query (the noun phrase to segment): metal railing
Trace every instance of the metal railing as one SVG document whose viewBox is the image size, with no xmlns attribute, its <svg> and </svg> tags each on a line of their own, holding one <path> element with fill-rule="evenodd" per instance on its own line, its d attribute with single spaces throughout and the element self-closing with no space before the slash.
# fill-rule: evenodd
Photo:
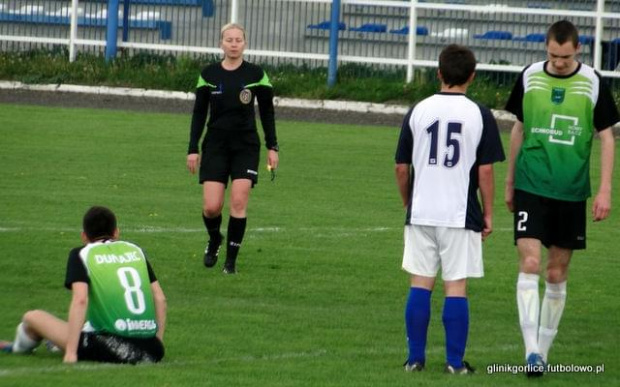
<svg viewBox="0 0 620 387">
<path fill-rule="evenodd" d="M 539 40 L 551 23 L 563 18 L 573 21 L 579 29 L 583 39 L 581 60 L 599 70 L 603 76 L 620 78 L 620 71 L 616 71 L 620 55 L 620 0 L 584 0 L 564 1 L 500 0 L 492 4 L 479 0 L 451 0 L 430 2 L 377 0 L 341 0 L 337 14 L 332 12 L 332 0 L 122 0 L 61 1 L 21 0 L 0 0 L 0 49 L 6 51 L 63 45 L 68 47 L 72 60 L 79 51 L 109 52 L 112 45 L 131 51 L 147 51 L 191 54 L 219 54 L 219 29 L 233 19 L 246 27 L 248 38 L 246 54 L 255 60 L 273 63 L 310 63 L 314 66 L 325 66 L 337 56 L 338 63 L 353 63 L 407 70 L 406 81 L 411 81 L 414 68 L 436 67 L 438 54 L 449 42 L 471 46 L 479 62 L 478 71 L 518 72 L 527 64 L 545 58 L 545 45 Z M 330 25 L 333 13 L 338 15 L 337 50 L 330 53 Z M 108 10 L 114 2 L 118 3 L 116 17 L 110 17 Z"/>
</svg>

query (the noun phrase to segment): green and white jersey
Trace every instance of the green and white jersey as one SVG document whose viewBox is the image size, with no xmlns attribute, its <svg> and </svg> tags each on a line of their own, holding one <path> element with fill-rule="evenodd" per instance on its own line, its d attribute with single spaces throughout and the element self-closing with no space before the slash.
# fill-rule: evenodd
<svg viewBox="0 0 620 387">
<path fill-rule="evenodd" d="M 74 249 L 70 255 L 67 270 L 67 279 L 65 285 L 69 287 L 74 282 L 87 282 L 89 286 L 89 299 L 85 329 L 97 332 L 105 332 L 125 337 L 153 337 L 157 331 L 156 315 L 154 302 L 150 286 L 154 276 L 141 249 L 132 243 L 121 241 L 103 241 L 89 244 L 80 249 Z"/>
<path fill-rule="evenodd" d="M 523 143 L 516 160 L 514 188 L 542 196 L 567 201 L 584 201 L 591 195 L 590 178 L 590 155 L 595 128 L 601 130 L 613 125 L 617 120 L 618 114 L 611 95 L 594 69 L 581 63 L 574 73 L 564 77 L 551 75 L 545 71 L 545 62 L 537 62 L 526 68 L 522 73 L 513 91 L 506 109 L 512 112 L 523 122 L 524 136 Z"/>
</svg>

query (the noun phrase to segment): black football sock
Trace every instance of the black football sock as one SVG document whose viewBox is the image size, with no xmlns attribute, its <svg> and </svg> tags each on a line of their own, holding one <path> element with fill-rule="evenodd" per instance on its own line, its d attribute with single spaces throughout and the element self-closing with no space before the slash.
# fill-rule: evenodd
<svg viewBox="0 0 620 387">
<path fill-rule="evenodd" d="M 221 239 L 220 227 L 222 222 L 222 216 L 221 214 L 216 217 L 212 218 L 207 218 L 203 213 L 202 217 L 206 229 L 208 233 L 211 240 L 216 241 L 220 241 Z"/>
<path fill-rule="evenodd" d="M 227 246 L 226 263 L 234 266 L 244 235 L 246 227 L 247 222 L 247 218 L 237 218 L 230 216 L 228 226 L 228 230 L 227 239 L 228 241 Z"/>
</svg>

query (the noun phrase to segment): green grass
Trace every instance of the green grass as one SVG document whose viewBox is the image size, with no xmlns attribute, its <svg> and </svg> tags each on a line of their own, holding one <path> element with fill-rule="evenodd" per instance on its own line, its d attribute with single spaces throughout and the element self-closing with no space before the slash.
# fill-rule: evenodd
<svg viewBox="0 0 620 387">
<path fill-rule="evenodd" d="M 117 366 L 83 363 L 73 366 L 61 365 L 61 357 L 42 350 L 31 356 L 0 355 L 0 386 L 134 385 L 155 386 L 428 386 L 458 385 L 473 386 L 524 385 L 524 375 L 486 374 L 486 367 L 493 364 L 521 364 L 523 357 L 514 293 L 517 270 L 516 253 L 511 241 L 511 218 L 502 203 L 505 162 L 497 166 L 495 233 L 484 245 L 486 277 L 470 282 L 470 335 L 466 357 L 480 372 L 469 379 L 442 375 L 444 360 L 441 287 L 434 292 L 426 372 L 406 375 L 400 367 L 406 356 L 403 313 L 409 278 L 400 270 L 403 215 L 393 175 L 393 156 L 399 130 L 395 128 L 279 122 L 281 168 L 273 184 L 264 173 L 250 200 L 248 229 L 239 260 L 239 274 L 233 277 L 202 267 L 201 258 L 206 239 L 200 216 L 201 188 L 184 167 L 190 116 L 0 105 L 0 313 L 0 338 L 10 339 L 24 310 L 42 308 L 65 317 L 70 295 L 62 286 L 68 249 L 78 245 L 81 217 L 90 204 L 108 205 L 118 214 L 122 237 L 144 247 L 168 297 L 169 313 L 164 363 L 150 366 Z M 620 384 L 616 346 L 620 333 L 617 300 L 617 252 L 620 247 L 617 214 L 603 223 L 589 223 L 589 249 L 576 254 L 572 265 L 567 304 L 559 334 L 551 354 L 553 363 L 606 366 L 602 374 L 568 373 L 549 375 L 531 384 L 548 386 Z M 598 183 L 598 142 L 594 142 L 594 183 Z M 614 204 L 620 203 L 619 190 L 614 191 Z"/>
</svg>

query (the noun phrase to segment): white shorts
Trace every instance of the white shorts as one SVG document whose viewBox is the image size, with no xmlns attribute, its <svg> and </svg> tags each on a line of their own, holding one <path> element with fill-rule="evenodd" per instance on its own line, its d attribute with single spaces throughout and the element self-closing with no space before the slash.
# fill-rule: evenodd
<svg viewBox="0 0 620 387">
<path fill-rule="evenodd" d="M 470 230 L 457 228 L 411 225 L 406 225 L 404 232 L 404 251 L 402 267 L 407 273 L 428 277 L 436 277 L 441 264 L 442 280 L 452 281 L 470 277 L 480 278 L 484 275 L 482 256 L 482 246 L 481 233 Z"/>
</svg>

